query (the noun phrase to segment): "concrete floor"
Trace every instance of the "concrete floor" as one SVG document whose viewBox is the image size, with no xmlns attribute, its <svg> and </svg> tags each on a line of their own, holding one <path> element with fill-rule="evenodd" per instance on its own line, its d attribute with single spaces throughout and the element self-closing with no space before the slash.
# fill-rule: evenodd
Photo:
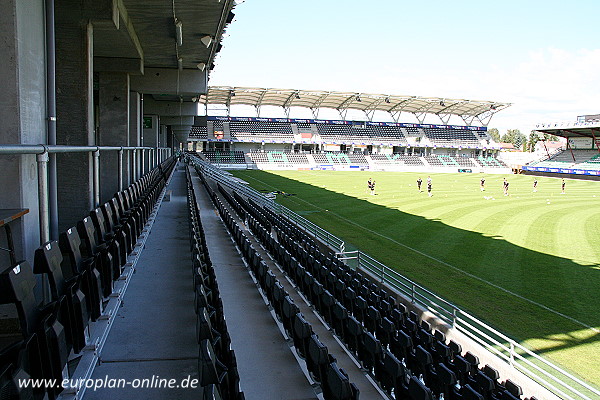
<svg viewBox="0 0 600 400">
<path fill-rule="evenodd" d="M 95 369 L 91 379 L 124 379 L 131 382 L 130 386 L 123 388 L 104 388 L 96 391 L 89 389 L 85 392 L 85 399 L 198 399 L 200 390 L 185 388 L 172 389 L 162 388 L 148 389 L 132 388 L 138 382 L 134 379 L 173 378 L 179 383 L 186 378 L 197 379 L 198 345 L 195 338 L 196 315 L 194 311 L 194 294 L 191 281 L 191 256 L 189 250 L 189 232 L 186 179 L 185 172 L 180 166 L 175 172 L 167 189 L 173 192 L 169 201 L 163 201 L 138 263 L 136 271 L 123 298 L 123 304 L 118 313 L 100 357 L 101 362 Z"/>
</svg>

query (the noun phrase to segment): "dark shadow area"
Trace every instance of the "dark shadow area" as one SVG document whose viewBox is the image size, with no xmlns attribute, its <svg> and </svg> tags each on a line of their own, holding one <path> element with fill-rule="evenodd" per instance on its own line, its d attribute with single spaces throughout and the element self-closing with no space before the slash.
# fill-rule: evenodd
<svg viewBox="0 0 600 400">
<path fill-rule="evenodd" d="M 532 339 L 539 340 L 535 350 L 539 353 L 552 352 L 551 359 L 582 375 L 600 369 L 600 357 L 590 353 L 600 354 L 600 333 L 564 316 L 568 316 L 592 327 L 600 327 L 600 313 L 596 307 L 600 280 L 600 271 L 597 266 L 584 266 L 567 259 L 534 251 L 511 243 L 498 236 L 492 237 L 450 226 L 439 221 L 410 214 L 264 171 L 234 171 L 234 175 L 247 181 L 257 190 L 278 190 L 297 195 L 288 197 L 280 196 L 277 201 L 407 277 L 460 307 L 486 323 L 520 342 Z M 582 349 L 564 357 L 556 357 L 556 351 L 578 348 Z M 531 302 L 541 304 L 555 311 L 551 311 Z M 414 251 L 398 243 L 403 243 L 418 251 Z M 385 232 L 384 237 L 372 232 Z M 438 260 L 422 255 L 420 251 Z M 598 381 L 596 376 L 587 379 Z M 515 294 L 507 293 L 499 286 Z"/>
</svg>

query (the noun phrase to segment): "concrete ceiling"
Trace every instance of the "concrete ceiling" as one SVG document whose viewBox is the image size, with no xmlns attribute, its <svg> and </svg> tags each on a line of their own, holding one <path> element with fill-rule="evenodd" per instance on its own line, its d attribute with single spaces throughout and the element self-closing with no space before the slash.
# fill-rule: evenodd
<svg viewBox="0 0 600 400">
<path fill-rule="evenodd" d="M 175 69 L 179 68 L 178 58 L 182 60 L 182 69 L 197 69 L 198 63 L 205 63 L 208 69 L 212 62 L 216 53 L 233 4 L 233 0 L 99 0 L 94 3 L 91 18 L 94 25 L 94 56 L 106 59 L 138 59 L 143 60 L 143 68 L 164 68 Z M 175 19 L 181 21 L 182 31 L 182 46 L 177 46 Z M 214 39 L 208 48 L 200 39 L 208 35 Z"/>
</svg>

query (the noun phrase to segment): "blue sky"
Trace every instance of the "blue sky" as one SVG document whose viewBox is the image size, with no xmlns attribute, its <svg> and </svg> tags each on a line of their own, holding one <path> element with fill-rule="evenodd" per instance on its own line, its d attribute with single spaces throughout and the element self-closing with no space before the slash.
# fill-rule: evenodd
<svg viewBox="0 0 600 400">
<path fill-rule="evenodd" d="M 216 85 L 288 88 L 429 96 L 509 102 L 515 105 L 493 117 L 490 126 L 501 129 L 516 128 L 527 134 L 538 122 L 573 120 L 579 114 L 600 113 L 600 29 L 596 20 L 600 12 L 600 1 L 577 0 L 573 1 L 440 1 L 412 2 L 397 0 L 360 1 L 304 0 L 247 0 L 235 8 L 236 19 L 228 28 L 209 85 Z M 322 113 L 324 118 L 337 118 L 336 111 Z M 401 121 L 413 122 L 415 118 L 408 114 L 401 116 Z M 390 120 L 383 113 L 375 119 Z M 267 110 L 271 115 L 283 112 Z"/>
</svg>

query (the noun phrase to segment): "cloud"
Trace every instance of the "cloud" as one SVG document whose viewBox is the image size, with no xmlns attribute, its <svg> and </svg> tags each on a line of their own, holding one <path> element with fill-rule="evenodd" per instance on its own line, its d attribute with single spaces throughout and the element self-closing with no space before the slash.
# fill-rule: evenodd
<svg viewBox="0 0 600 400">
<path fill-rule="evenodd" d="M 556 48 L 545 48 L 526 53 L 523 58 L 509 59 L 504 54 L 493 60 L 476 57 L 458 56 L 454 58 L 432 56 L 426 59 L 409 57 L 396 53 L 356 59 L 349 58 L 341 60 L 333 54 L 317 58 L 310 62 L 296 62 L 283 66 L 262 65 L 256 69 L 224 75 L 238 77 L 237 82 L 228 82 L 233 85 L 328 90 L 442 97 L 479 100 L 489 100 L 513 103 L 511 107 L 496 114 L 490 123 L 490 127 L 497 127 L 502 131 L 511 128 L 516 128 L 527 134 L 538 122 L 573 121 L 577 115 L 600 112 L 600 49 L 567 50 Z M 412 120 L 411 115 L 401 116 L 401 120 Z M 386 115 L 378 114 L 377 118 L 388 119 Z M 451 123 L 462 123 L 457 118 Z M 440 122 L 432 116 L 431 121 Z"/>
</svg>

